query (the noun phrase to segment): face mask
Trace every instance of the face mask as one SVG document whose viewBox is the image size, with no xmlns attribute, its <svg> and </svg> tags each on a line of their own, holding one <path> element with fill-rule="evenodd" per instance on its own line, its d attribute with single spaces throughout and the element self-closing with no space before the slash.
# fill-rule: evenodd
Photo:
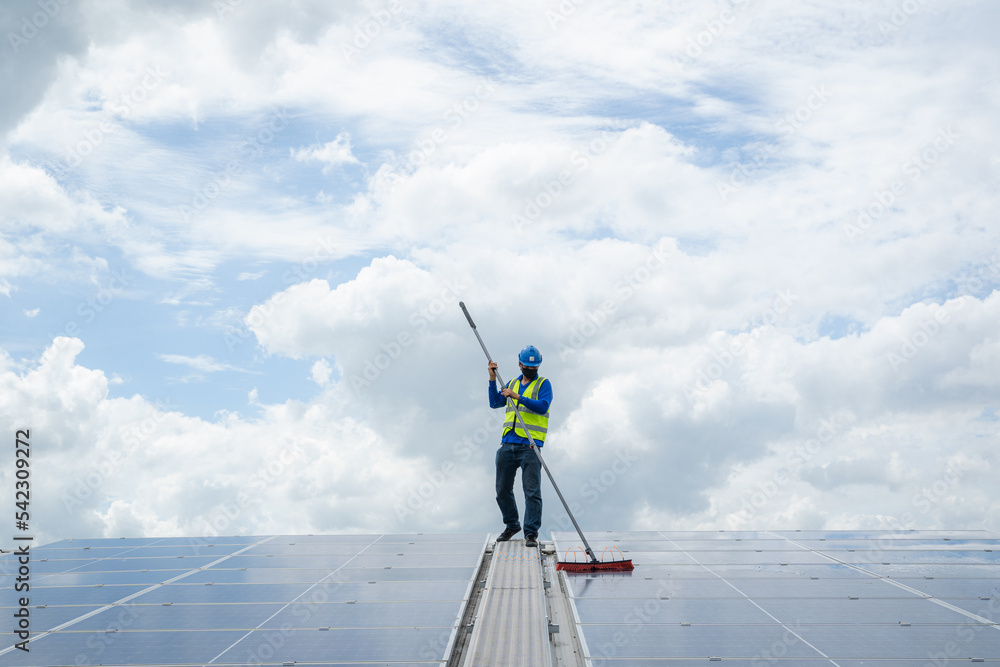
<svg viewBox="0 0 1000 667">
<path fill-rule="evenodd" d="M 523 367 L 522 372 L 523 376 L 529 380 L 533 380 L 537 378 L 538 373 L 538 369 L 535 367 Z"/>
</svg>

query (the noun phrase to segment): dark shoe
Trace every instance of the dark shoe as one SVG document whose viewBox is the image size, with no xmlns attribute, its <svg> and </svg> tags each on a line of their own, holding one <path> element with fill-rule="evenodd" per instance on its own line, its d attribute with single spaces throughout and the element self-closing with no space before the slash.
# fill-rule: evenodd
<svg viewBox="0 0 1000 667">
<path fill-rule="evenodd" d="M 537 540 L 537 535 L 525 535 L 525 547 L 538 547 Z"/>
<path fill-rule="evenodd" d="M 508 527 L 496 538 L 496 542 L 503 542 L 509 540 L 521 530 L 520 528 L 512 529 Z"/>
</svg>

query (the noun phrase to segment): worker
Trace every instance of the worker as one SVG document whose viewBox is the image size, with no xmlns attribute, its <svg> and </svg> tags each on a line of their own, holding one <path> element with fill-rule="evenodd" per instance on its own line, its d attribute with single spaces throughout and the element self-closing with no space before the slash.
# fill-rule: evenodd
<svg viewBox="0 0 1000 667">
<path fill-rule="evenodd" d="M 527 434 L 518 422 L 513 407 L 516 403 L 522 418 L 537 446 L 542 447 L 546 437 L 549 409 L 553 395 L 550 381 L 537 375 L 543 357 L 535 346 L 529 345 L 521 350 L 518 357 L 521 376 L 513 379 L 503 388 L 498 391 L 496 384 L 496 362 L 489 361 L 489 399 L 491 408 L 507 407 L 500 445 L 496 455 L 496 498 L 506 528 L 497 538 L 498 542 L 509 540 L 521 530 L 518 511 L 513 490 L 516 471 L 521 470 L 525 507 L 524 525 L 525 547 L 536 547 L 542 514 L 541 479 L 541 461 L 531 447 Z"/>
</svg>

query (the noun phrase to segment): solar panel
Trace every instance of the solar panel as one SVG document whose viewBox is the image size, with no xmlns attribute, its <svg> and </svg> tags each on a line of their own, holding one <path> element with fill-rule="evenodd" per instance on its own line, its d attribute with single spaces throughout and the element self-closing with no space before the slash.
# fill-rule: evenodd
<svg viewBox="0 0 1000 667">
<path fill-rule="evenodd" d="M 30 601 L 32 640 L 27 653 L 12 647 L 17 640 L 8 623 L 0 635 L 0 665 L 118 665 L 293 664 L 342 665 L 391 662 L 395 665 L 442 664 L 454 643 L 487 542 L 487 534 L 399 535 L 217 537 L 206 540 L 195 538 L 145 538 L 66 540 L 33 549 Z M 0 613 L 9 619 L 18 605 L 9 554 L 0 558 Z"/>
<path fill-rule="evenodd" d="M 457 641 L 483 558 L 491 544 L 486 534 L 414 535 L 410 534 L 79 540 L 67 540 L 32 549 L 31 653 L 9 649 L 16 640 L 9 623 L 0 634 L 0 664 L 7 665 L 360 665 L 391 664 L 396 667 L 447 663 Z M 592 666 L 641 667 L 702 664 L 713 659 L 735 665 L 859 665 L 948 664 L 973 661 L 1000 662 L 1000 538 L 981 531 L 834 531 L 660 532 L 625 531 L 590 534 L 589 539 L 598 555 L 633 558 L 633 573 L 563 574 L 549 592 L 565 590 L 580 647 L 584 663 Z M 18 607 L 11 556 L 0 556 L 0 614 L 10 616 Z M 575 533 L 555 533 L 558 558 L 572 553 L 578 539 Z"/>
<path fill-rule="evenodd" d="M 636 564 L 632 573 L 563 574 L 587 664 L 644 667 L 648 665 L 703 664 L 713 657 L 728 664 L 824 664 L 851 665 L 946 664 L 949 660 L 1000 659 L 1000 559 L 1000 537 L 980 531 L 833 531 L 661 532 L 611 531 L 586 536 L 597 554 L 610 554 L 615 546 Z M 572 553 L 580 538 L 574 533 L 553 533 L 557 554 Z"/>
</svg>

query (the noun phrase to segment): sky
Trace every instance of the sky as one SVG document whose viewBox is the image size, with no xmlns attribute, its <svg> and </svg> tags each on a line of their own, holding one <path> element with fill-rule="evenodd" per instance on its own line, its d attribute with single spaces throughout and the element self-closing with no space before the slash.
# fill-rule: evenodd
<svg viewBox="0 0 1000 667">
<path fill-rule="evenodd" d="M 584 530 L 999 529 L 1000 255 L 997 220 L 1000 162 L 997 3 L 986 0 L 678 0 L 674 2 L 386 0 L 371 1 L 11 0 L 0 4 L 0 422 L 10 446 L 0 468 L 4 496 L 15 492 L 16 431 L 30 432 L 30 531 L 39 543 L 71 537 L 502 531 L 492 480 L 503 412 L 488 406 L 486 359 L 457 303 L 466 303 L 505 380 L 517 375 L 517 351 L 535 344 L 554 392 L 544 457 Z M 542 535 L 572 527 L 546 479 Z"/>
</svg>

